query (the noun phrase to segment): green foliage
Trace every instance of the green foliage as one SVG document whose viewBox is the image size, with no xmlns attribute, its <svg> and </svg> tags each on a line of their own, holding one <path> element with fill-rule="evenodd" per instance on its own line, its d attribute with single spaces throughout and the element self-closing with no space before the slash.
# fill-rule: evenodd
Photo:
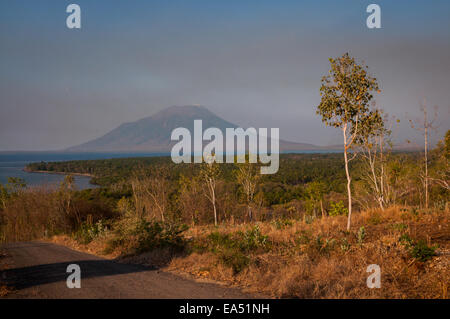
<svg viewBox="0 0 450 319">
<path fill-rule="evenodd" d="M 316 218 L 314 215 L 312 215 L 304 214 L 303 217 L 303 222 L 307 224 L 309 224 L 313 223 Z"/>
<path fill-rule="evenodd" d="M 430 259 L 436 255 L 437 246 L 428 246 L 424 240 L 415 241 L 407 234 L 402 234 L 399 239 L 399 242 L 404 245 L 408 252 L 411 257 L 416 259 L 422 262 L 424 262 Z"/>
<path fill-rule="evenodd" d="M 405 233 L 406 234 L 402 234 L 399 238 L 399 242 L 404 245 L 409 247 L 410 246 L 413 244 L 413 240 L 412 239 L 409 235 Z"/>
<path fill-rule="evenodd" d="M 343 202 L 341 201 L 340 201 L 336 203 L 332 202 L 330 203 L 331 207 L 329 214 L 331 216 L 335 216 L 348 215 L 348 208 L 345 207 Z"/>
<path fill-rule="evenodd" d="M 347 239 L 345 238 L 343 238 L 342 240 L 341 238 L 341 242 L 340 247 L 343 252 L 349 251 L 351 246 Z"/>
<path fill-rule="evenodd" d="M 6 204 L 9 199 L 18 195 L 18 193 L 26 188 L 26 183 L 23 179 L 15 177 L 8 177 L 7 182 L 7 183 L 4 187 L 1 183 L 0 186 L 0 209 L 6 207 Z"/>
<path fill-rule="evenodd" d="M 365 226 L 361 226 L 358 231 L 357 236 L 357 238 L 358 244 L 362 245 L 366 236 Z"/>
<path fill-rule="evenodd" d="M 236 250 L 229 249 L 225 249 L 219 254 L 219 258 L 224 265 L 228 267 L 232 268 L 234 274 L 236 274 L 240 272 L 249 265 L 250 261 L 250 258 L 240 251 Z"/>
<path fill-rule="evenodd" d="M 258 165 L 251 163 L 249 159 L 244 163 L 240 163 L 236 164 L 238 168 L 234 171 L 235 177 L 236 175 L 236 180 L 239 185 L 242 192 L 245 198 L 245 202 L 248 206 L 253 202 L 254 196 L 259 181 L 261 177 Z"/>
<path fill-rule="evenodd" d="M 305 204 L 307 212 L 316 214 L 321 208 L 320 204 L 323 200 L 325 193 L 326 195 L 327 189 L 326 184 L 320 181 L 315 181 L 308 184 L 305 188 L 304 197 L 306 204 Z"/>
<path fill-rule="evenodd" d="M 293 224 L 292 220 L 286 219 L 282 219 L 278 218 L 280 219 L 275 219 L 272 223 L 276 229 L 284 229 L 289 227 L 293 225 Z"/>
<path fill-rule="evenodd" d="M 255 226 L 244 232 L 238 232 L 233 235 L 216 232 L 211 233 L 207 238 L 206 247 L 202 247 L 218 255 L 220 261 L 225 265 L 232 268 L 234 273 L 237 273 L 243 270 L 249 264 L 251 260 L 249 256 L 250 254 L 259 250 L 265 251 L 269 249 L 268 236 L 262 235 L 258 225 Z"/>
<path fill-rule="evenodd" d="M 260 248 L 266 248 L 268 244 L 267 239 L 268 241 L 268 236 L 266 235 L 262 235 L 259 225 L 255 225 L 255 226 L 245 232 L 238 234 L 243 237 L 241 238 L 243 239 L 241 243 L 241 250 L 248 252 L 255 249 Z"/>
<path fill-rule="evenodd" d="M 90 224 L 86 222 L 82 224 L 78 231 L 75 234 L 75 238 L 79 243 L 83 244 L 87 244 L 94 240 L 95 239 L 104 235 L 105 235 L 108 230 L 108 228 L 104 223 L 104 221 L 100 220 L 98 222 L 94 224 Z"/>
<path fill-rule="evenodd" d="M 316 239 L 310 243 L 310 248 L 322 255 L 327 255 L 334 249 L 336 244 L 336 240 L 332 238 L 330 240 L 329 238 L 323 239 L 322 235 L 317 235 Z"/>
<path fill-rule="evenodd" d="M 432 246 L 432 247 L 428 246 L 424 240 L 420 240 L 412 246 L 409 251 L 411 256 L 411 257 L 415 258 L 420 261 L 424 262 L 430 259 L 434 256 L 436 255 L 436 246 Z"/>
<path fill-rule="evenodd" d="M 295 243 L 298 245 L 302 245 L 309 244 L 311 241 L 311 234 L 308 232 L 304 230 L 303 230 L 298 233 L 300 235 L 295 239 Z"/>
<path fill-rule="evenodd" d="M 124 197 L 122 197 L 117 203 L 117 209 L 119 212 L 120 213 L 125 216 L 130 216 L 134 213 L 135 209 L 133 201 L 131 199 Z"/>
<path fill-rule="evenodd" d="M 392 229 L 400 232 L 404 231 L 408 229 L 408 225 L 407 225 L 403 223 L 398 223 L 391 225 L 391 227 Z"/>
<path fill-rule="evenodd" d="M 185 248 L 186 242 L 182 233 L 187 230 L 188 226 L 172 223 L 163 223 L 156 221 L 150 221 L 140 218 L 131 217 L 129 218 L 125 218 L 118 222 L 115 228 L 115 237 L 109 241 L 107 249 L 108 251 L 112 251 L 117 248 L 121 247 L 124 251 L 137 254 L 159 248 L 171 248 L 181 250 Z"/>
<path fill-rule="evenodd" d="M 419 209 L 416 207 L 412 207 L 409 211 L 409 213 L 415 217 L 417 217 L 419 214 Z"/>
<path fill-rule="evenodd" d="M 264 203 L 268 206 L 287 203 L 295 199 L 303 199 L 303 185 L 316 181 L 321 181 L 336 192 L 343 192 L 345 175 L 342 171 L 342 155 L 331 153 L 329 154 L 280 154 L 280 168 L 277 174 L 262 176 L 258 174 L 258 187 L 261 191 Z M 200 175 L 200 165 L 180 163 L 182 164 L 174 164 L 169 157 L 142 157 L 138 158 L 121 158 L 101 160 L 88 160 L 57 162 L 48 162 L 32 163 L 27 165 L 27 169 L 34 170 L 66 172 L 88 174 L 94 175 L 91 182 L 102 186 L 111 191 L 109 195 L 117 201 L 123 196 L 130 197 L 132 192 L 129 181 L 136 170 L 143 171 L 155 172 L 157 167 L 166 167 L 168 172 L 167 180 L 179 181 L 182 175 L 188 180 L 192 180 Z M 236 179 L 236 172 L 238 165 L 225 163 L 219 165 L 221 180 L 233 185 L 231 188 L 240 186 Z M 174 182 L 173 192 L 177 194 L 184 185 Z"/>
<path fill-rule="evenodd" d="M 318 107 L 317 114 L 322 115 L 322 121 L 330 126 L 337 127 L 343 127 L 346 123 L 352 125 L 352 133 L 355 133 L 356 127 L 356 123 L 365 124 L 367 130 L 370 123 L 367 119 L 373 116 L 373 112 L 369 111 L 370 102 L 373 98 L 372 92 L 378 90 L 378 84 L 376 79 L 368 75 L 367 68 L 357 64 L 353 58 L 347 53 L 336 59 L 330 58 L 331 69 L 329 75 L 322 77 L 322 85 L 320 89 L 321 101 Z"/>
<path fill-rule="evenodd" d="M 382 223 L 382 217 L 380 213 L 378 212 L 372 213 L 368 220 L 368 223 L 373 225 L 377 225 Z"/>
</svg>

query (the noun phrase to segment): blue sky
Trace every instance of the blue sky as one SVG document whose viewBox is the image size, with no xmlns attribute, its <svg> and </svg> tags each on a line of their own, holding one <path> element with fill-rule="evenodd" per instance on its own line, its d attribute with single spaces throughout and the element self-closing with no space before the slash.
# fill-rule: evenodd
<svg viewBox="0 0 450 319">
<path fill-rule="evenodd" d="M 201 104 L 226 119 L 246 127 L 279 127 L 281 138 L 323 145 L 340 143 L 340 135 L 330 129 L 325 129 L 315 112 L 319 99 L 320 78 L 329 70 L 328 58 L 348 52 L 360 61 L 364 61 L 379 80 L 382 92 L 377 98 L 377 105 L 403 120 L 396 135 L 399 142 L 417 135 L 408 128 L 406 117 L 417 117 L 420 100 L 426 96 L 431 106 L 439 105 L 440 131 L 449 129 L 450 19 L 450 1 L 264 1 L 192 1 L 120 1 L 86 1 L 0 0 L 0 150 L 44 150 L 64 148 L 98 137 L 122 123 L 136 120 L 172 105 Z M 71 3 L 79 4 L 82 11 L 82 30 L 70 30 L 65 27 L 66 6 Z M 371 3 L 380 4 L 382 12 L 382 29 L 370 30 L 365 26 L 366 6 Z"/>
</svg>

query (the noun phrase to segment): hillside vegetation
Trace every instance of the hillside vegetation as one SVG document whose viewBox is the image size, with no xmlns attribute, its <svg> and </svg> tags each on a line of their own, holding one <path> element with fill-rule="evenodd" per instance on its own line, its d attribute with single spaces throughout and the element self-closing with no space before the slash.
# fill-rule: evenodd
<svg viewBox="0 0 450 319">
<path fill-rule="evenodd" d="M 350 232 L 346 230 L 345 177 L 342 173 L 341 154 L 282 154 L 279 174 L 271 176 L 253 174 L 257 165 L 243 164 L 218 165 L 213 176 L 216 180 L 216 202 L 211 202 L 205 176 L 212 176 L 209 165 L 175 165 L 167 158 L 140 158 L 31 164 L 30 169 L 93 174 L 102 187 L 80 191 L 76 190 L 71 175 L 57 188 L 42 187 L 26 188 L 22 181 L 13 178 L 2 189 L 0 212 L 1 237 L 3 241 L 20 241 L 36 239 L 51 240 L 124 262 L 135 262 L 159 266 L 181 274 L 223 281 L 275 297 L 318 298 L 447 298 L 450 242 L 448 191 L 438 183 L 431 183 L 429 194 L 431 207 L 425 208 L 420 174 L 421 153 L 393 153 L 385 161 L 386 182 L 394 191 L 389 207 L 381 209 L 368 184 L 363 159 L 353 162 L 356 212 Z M 366 267 L 371 264 L 379 264 L 382 269 L 382 289 L 369 289 L 366 285 Z M 442 157 L 446 154 L 446 144 L 442 143 L 430 154 L 433 161 L 429 171 L 441 174 Z M 246 191 L 245 180 L 254 186 L 253 196 Z M 214 226 L 213 205 L 217 208 L 217 226 Z"/>
<path fill-rule="evenodd" d="M 77 191 L 69 174 L 59 188 L 26 188 L 22 180 L 12 179 L 0 189 L 0 237 L 4 242 L 56 237 L 61 242 L 127 262 L 139 262 L 163 267 L 186 274 L 229 282 L 276 297 L 323 298 L 448 298 L 449 266 L 450 130 L 433 150 L 429 150 L 428 133 L 434 122 L 429 120 L 426 105 L 421 105 L 424 119 L 413 126 L 420 129 L 424 137 L 424 153 L 392 153 L 391 131 L 399 120 L 391 119 L 375 104 L 374 95 L 380 92 L 377 79 L 347 53 L 335 59 L 330 59 L 331 70 L 322 78 L 320 90 L 321 101 L 316 110 L 324 123 L 341 131 L 343 138 L 343 154 L 285 154 L 280 157 L 280 170 L 274 175 L 260 175 L 259 163 L 219 164 L 214 161 L 200 164 L 174 164 L 170 158 L 138 158 L 29 164 L 27 170 L 89 174 L 101 188 Z M 367 267 L 373 264 L 381 266 L 382 287 L 371 289 L 366 286 Z"/>
</svg>

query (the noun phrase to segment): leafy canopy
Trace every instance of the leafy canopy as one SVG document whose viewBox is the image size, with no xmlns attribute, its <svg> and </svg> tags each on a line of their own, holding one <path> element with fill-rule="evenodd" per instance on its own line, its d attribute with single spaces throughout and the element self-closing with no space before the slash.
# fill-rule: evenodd
<svg viewBox="0 0 450 319">
<path fill-rule="evenodd" d="M 356 134 L 362 131 L 365 135 L 372 134 L 372 127 L 378 129 L 382 118 L 378 110 L 370 110 L 370 103 L 373 98 L 373 92 L 379 90 L 377 79 L 369 75 L 367 71 L 367 66 L 358 65 L 353 58 L 347 53 L 337 59 L 329 58 L 331 68 L 328 75 L 322 77 L 320 90 L 321 100 L 317 110 L 317 114 L 322 116 L 322 121 L 328 126 L 339 128 L 349 127 L 351 134 Z M 375 125 L 371 124 L 378 123 Z"/>
</svg>

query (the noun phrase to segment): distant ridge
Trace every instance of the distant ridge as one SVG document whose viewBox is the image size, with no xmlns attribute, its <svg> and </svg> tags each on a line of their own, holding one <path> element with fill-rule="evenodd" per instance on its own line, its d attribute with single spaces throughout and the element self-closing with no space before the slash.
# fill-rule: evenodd
<svg viewBox="0 0 450 319">
<path fill-rule="evenodd" d="M 216 127 L 220 129 L 224 132 L 226 128 L 235 128 L 239 126 L 223 119 L 202 106 L 192 105 L 185 106 L 173 106 L 158 112 L 153 115 L 134 122 L 124 123 L 119 126 L 108 133 L 98 138 L 79 145 L 68 148 L 65 151 L 76 152 L 169 152 L 176 142 L 170 140 L 171 132 L 178 127 L 183 127 L 187 128 L 193 132 L 193 124 L 195 119 L 201 119 L 203 122 L 203 129 L 211 127 Z M 280 151 L 306 151 L 336 149 L 317 146 L 312 144 L 291 142 L 289 141 L 280 140 Z"/>
</svg>

